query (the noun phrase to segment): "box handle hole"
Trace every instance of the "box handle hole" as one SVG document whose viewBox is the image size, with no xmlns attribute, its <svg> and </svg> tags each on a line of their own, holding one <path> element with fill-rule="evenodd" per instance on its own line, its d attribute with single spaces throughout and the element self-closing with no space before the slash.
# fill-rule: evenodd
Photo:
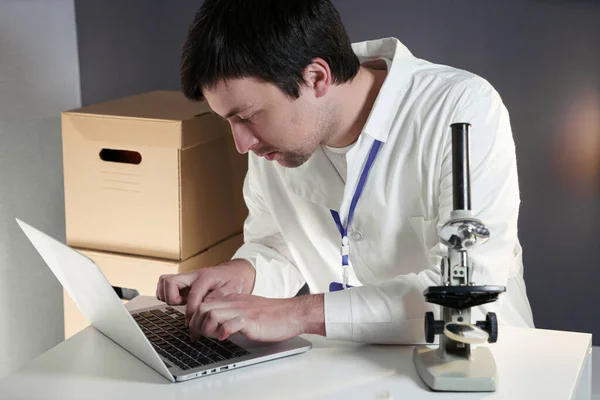
<svg viewBox="0 0 600 400">
<path fill-rule="evenodd" d="M 100 151 L 100 157 L 103 161 L 112 162 L 132 164 L 140 164 L 142 160 L 142 156 L 139 152 L 133 151 L 113 149 L 107 149 L 105 148 Z"/>
</svg>

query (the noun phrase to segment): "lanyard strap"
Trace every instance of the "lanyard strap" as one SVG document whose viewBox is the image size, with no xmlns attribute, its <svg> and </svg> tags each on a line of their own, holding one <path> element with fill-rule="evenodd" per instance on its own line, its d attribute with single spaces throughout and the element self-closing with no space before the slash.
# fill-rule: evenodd
<svg viewBox="0 0 600 400">
<path fill-rule="evenodd" d="M 357 204 L 363 190 L 370 170 L 373 164 L 382 142 L 378 140 L 375 140 L 369 153 L 366 163 L 362 172 L 357 186 L 351 202 L 346 226 L 344 227 L 338 212 L 334 210 L 330 210 L 342 238 L 342 247 L 341 251 L 344 282 L 344 288 L 347 284 L 347 273 L 349 249 L 349 243 L 347 235 L 348 227 L 350 226 L 354 213 Z"/>
</svg>

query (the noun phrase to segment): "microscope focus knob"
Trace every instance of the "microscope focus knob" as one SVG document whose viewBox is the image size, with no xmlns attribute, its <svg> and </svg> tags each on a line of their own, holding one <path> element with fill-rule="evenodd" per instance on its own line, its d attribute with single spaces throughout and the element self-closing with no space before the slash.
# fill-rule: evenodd
<svg viewBox="0 0 600 400">
<path fill-rule="evenodd" d="M 443 334 L 445 325 L 444 321 L 437 321 L 435 320 L 433 312 L 426 312 L 425 317 L 425 334 L 427 343 L 433 343 L 435 339 L 435 335 Z"/>
<path fill-rule="evenodd" d="M 496 343 L 498 338 L 498 324 L 496 314 L 493 312 L 488 312 L 485 321 L 477 321 L 476 324 L 478 327 L 486 331 L 489 335 L 488 343 Z"/>
</svg>

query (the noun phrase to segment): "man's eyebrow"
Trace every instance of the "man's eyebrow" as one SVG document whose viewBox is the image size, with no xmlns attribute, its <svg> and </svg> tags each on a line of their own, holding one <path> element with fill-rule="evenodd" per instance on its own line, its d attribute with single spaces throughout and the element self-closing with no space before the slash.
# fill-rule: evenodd
<svg viewBox="0 0 600 400">
<path fill-rule="evenodd" d="M 225 119 L 228 119 L 233 116 L 251 107 L 251 105 L 247 105 L 249 106 L 241 107 L 234 107 L 225 117 Z"/>
</svg>

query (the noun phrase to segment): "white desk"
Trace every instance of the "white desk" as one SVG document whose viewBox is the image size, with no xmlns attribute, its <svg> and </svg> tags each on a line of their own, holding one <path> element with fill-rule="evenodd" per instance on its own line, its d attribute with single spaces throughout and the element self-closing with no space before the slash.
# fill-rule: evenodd
<svg viewBox="0 0 600 400">
<path fill-rule="evenodd" d="M 413 363 L 411 346 L 378 346 L 329 341 L 317 336 L 306 336 L 313 344 L 313 349 L 304 354 L 213 375 L 181 383 L 172 384 L 93 328 L 88 328 L 58 345 L 23 368 L 0 382 L 0 399 L 61 399 L 141 399 L 146 400 L 197 399 L 361 399 L 372 400 L 381 392 L 389 392 L 394 400 L 447 399 L 558 399 L 591 399 L 591 335 L 575 333 L 500 327 L 499 342 L 491 346 L 498 368 L 499 390 L 493 393 L 435 393 L 426 388 L 416 373 Z M 151 305 L 157 300 L 147 297 L 135 299 L 127 305 L 131 308 Z"/>
</svg>

